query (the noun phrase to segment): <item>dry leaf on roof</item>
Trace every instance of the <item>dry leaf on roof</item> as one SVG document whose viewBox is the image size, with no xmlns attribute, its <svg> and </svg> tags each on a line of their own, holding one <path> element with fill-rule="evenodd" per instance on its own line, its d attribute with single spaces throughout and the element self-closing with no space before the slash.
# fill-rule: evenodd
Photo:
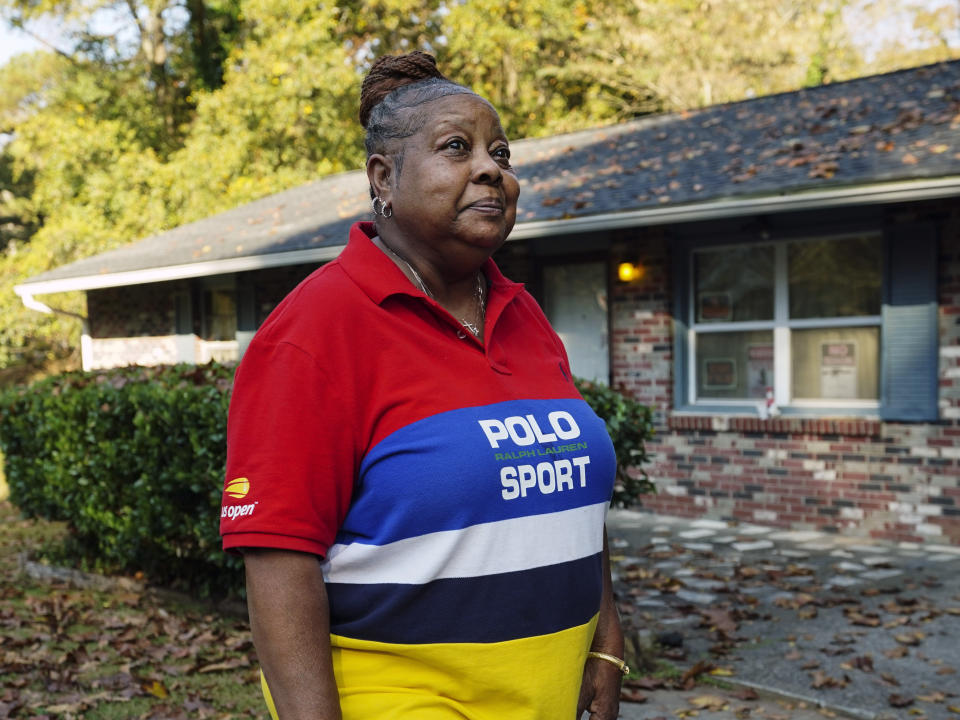
<svg viewBox="0 0 960 720">
<path fill-rule="evenodd" d="M 808 173 L 808 177 L 815 178 L 830 179 L 835 175 L 838 169 L 838 164 L 833 161 L 825 161 L 815 165 Z"/>
</svg>

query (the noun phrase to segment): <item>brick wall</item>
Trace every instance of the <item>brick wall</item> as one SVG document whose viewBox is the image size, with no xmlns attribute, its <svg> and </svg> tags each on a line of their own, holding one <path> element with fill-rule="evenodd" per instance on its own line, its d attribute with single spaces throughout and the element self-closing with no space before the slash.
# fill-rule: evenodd
<svg viewBox="0 0 960 720">
<path fill-rule="evenodd" d="M 635 232 L 633 239 L 615 242 L 613 249 L 614 267 L 621 262 L 632 262 L 641 266 L 643 274 L 638 280 L 630 283 L 614 282 L 611 289 L 611 318 L 610 322 L 612 375 L 612 385 L 626 391 L 654 410 L 657 424 L 663 426 L 672 405 L 673 361 L 672 305 L 669 285 L 671 272 L 666 237 L 661 229 L 644 229 Z"/>
<path fill-rule="evenodd" d="M 740 418 L 672 416 L 672 359 L 668 245 L 653 232 L 645 232 L 616 247 L 614 261 L 637 258 L 651 270 L 636 284 L 617 284 L 612 291 L 613 382 L 657 409 L 657 436 L 649 447 L 652 459 L 647 469 L 660 494 L 642 499 L 643 506 L 652 511 L 691 517 L 706 517 L 916 542 L 960 544 L 960 221 L 955 211 L 941 238 L 938 290 L 940 299 L 940 423 L 916 424 L 846 421 L 761 420 Z"/>
</svg>

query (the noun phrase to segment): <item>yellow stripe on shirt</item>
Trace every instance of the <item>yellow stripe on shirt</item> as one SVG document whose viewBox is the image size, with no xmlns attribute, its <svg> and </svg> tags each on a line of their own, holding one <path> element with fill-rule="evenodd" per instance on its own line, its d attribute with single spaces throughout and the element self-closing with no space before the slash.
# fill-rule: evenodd
<svg viewBox="0 0 960 720">
<path fill-rule="evenodd" d="M 574 718 L 586 654 L 592 641 L 596 622 L 595 616 L 588 623 L 550 634 L 496 643 L 467 643 L 403 645 L 358 640 L 332 635 L 334 674 L 339 691 L 343 720 L 544 720 Z M 266 682 L 262 677 L 264 695 L 273 718 L 278 720 Z"/>
</svg>

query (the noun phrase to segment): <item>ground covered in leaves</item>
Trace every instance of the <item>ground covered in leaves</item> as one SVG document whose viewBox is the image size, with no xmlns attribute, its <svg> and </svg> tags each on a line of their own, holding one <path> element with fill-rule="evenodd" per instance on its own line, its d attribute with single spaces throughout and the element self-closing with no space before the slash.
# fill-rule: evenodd
<svg viewBox="0 0 960 720">
<path fill-rule="evenodd" d="M 247 622 L 207 606 L 140 589 L 84 590 L 62 582 L 35 580 L 20 571 L 20 554 L 30 553 L 64 532 L 56 524 L 23 520 L 12 505 L 0 502 L 0 718 L 83 718 L 91 720 L 122 718 L 163 719 L 264 717 L 266 713 L 259 692 L 258 672 Z"/>
<path fill-rule="evenodd" d="M 930 550 L 882 545 L 843 544 L 842 539 L 799 543 L 769 532 L 769 540 L 740 535 L 737 527 L 723 528 L 708 536 L 703 529 L 662 528 L 639 530 L 634 538 L 614 540 L 616 585 L 632 658 L 639 664 L 668 660 L 691 669 L 674 686 L 690 686 L 694 676 L 750 684 L 878 718 L 960 719 L 960 558 L 955 549 Z M 642 678 L 633 682 L 640 691 L 663 686 Z"/>
</svg>

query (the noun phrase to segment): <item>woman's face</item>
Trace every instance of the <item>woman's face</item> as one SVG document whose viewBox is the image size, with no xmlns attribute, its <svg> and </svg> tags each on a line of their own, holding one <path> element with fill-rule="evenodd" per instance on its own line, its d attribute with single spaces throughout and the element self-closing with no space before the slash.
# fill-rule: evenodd
<svg viewBox="0 0 960 720">
<path fill-rule="evenodd" d="M 450 265 L 469 265 L 488 256 L 502 244 L 514 225 L 520 185 L 510 164 L 508 144 L 496 112 L 485 100 L 473 94 L 458 94 L 437 99 L 422 106 L 427 121 L 416 134 L 403 140 L 402 160 L 394 156 L 384 199 L 392 206 L 393 214 L 388 223 L 404 235 L 411 248 L 430 255 L 436 254 Z"/>
</svg>

